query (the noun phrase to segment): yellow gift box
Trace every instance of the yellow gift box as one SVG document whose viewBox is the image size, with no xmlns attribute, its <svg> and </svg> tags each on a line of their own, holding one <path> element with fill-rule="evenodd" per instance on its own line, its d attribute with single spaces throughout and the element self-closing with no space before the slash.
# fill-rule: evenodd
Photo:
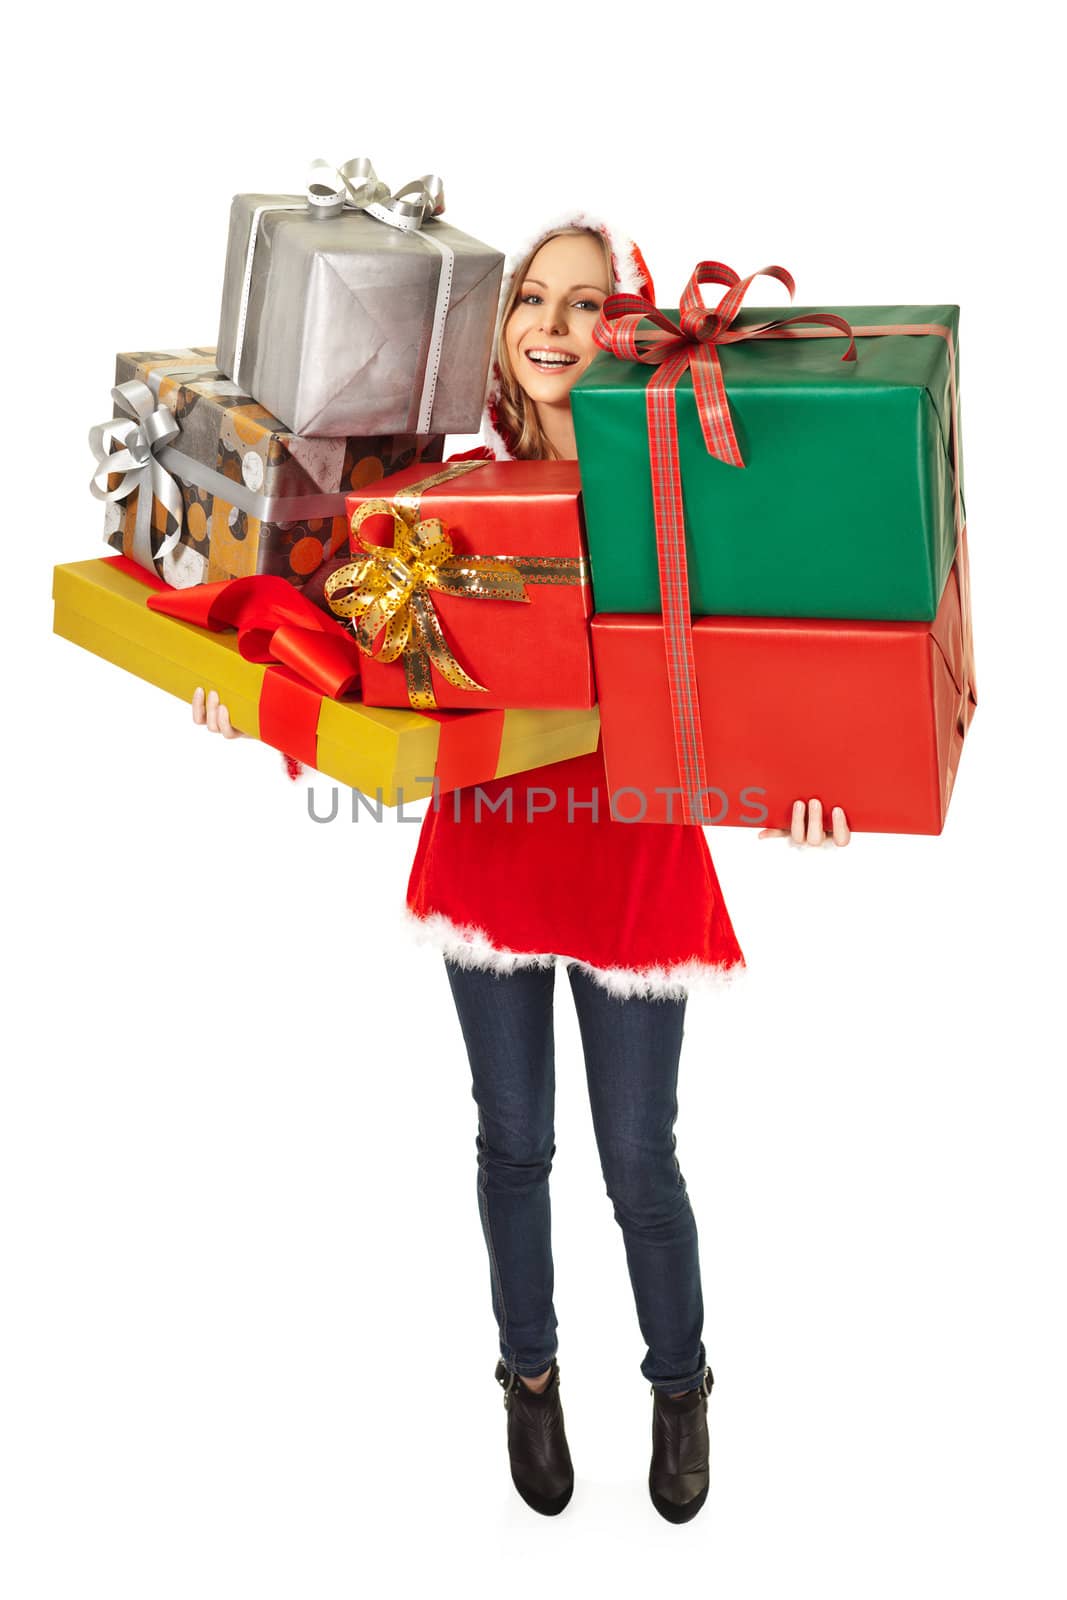
<svg viewBox="0 0 1067 1600">
<path fill-rule="evenodd" d="M 316 767 L 321 773 L 392 806 L 431 796 L 435 777 L 442 792 L 593 752 L 599 739 L 599 709 L 447 711 L 424 714 L 406 709 L 368 707 L 357 699 L 322 697 L 318 713 Z M 236 631 L 216 632 L 168 617 L 147 607 L 148 596 L 164 587 L 121 557 L 67 563 L 54 567 L 54 632 L 190 703 L 196 686 L 217 690 L 236 729 L 260 737 L 260 701 L 265 675 L 274 669 L 241 657 Z"/>
</svg>

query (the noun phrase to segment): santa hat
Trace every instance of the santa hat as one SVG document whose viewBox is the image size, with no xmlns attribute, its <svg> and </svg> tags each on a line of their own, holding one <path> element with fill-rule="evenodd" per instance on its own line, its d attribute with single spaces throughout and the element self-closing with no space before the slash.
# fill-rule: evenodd
<svg viewBox="0 0 1067 1600">
<path fill-rule="evenodd" d="M 505 309 L 513 287 L 515 274 L 532 253 L 550 236 L 562 229 L 577 227 L 591 229 L 604 235 L 610 245 L 616 292 L 638 294 L 654 302 L 655 292 L 652 278 L 641 251 L 633 240 L 600 218 L 579 211 L 562 215 L 533 234 L 506 258 L 501 288 L 493 347 L 495 353 Z M 499 412 L 502 376 L 494 354 L 489 376 L 481 438 L 497 459 L 513 459 L 514 440 L 506 435 Z"/>
</svg>

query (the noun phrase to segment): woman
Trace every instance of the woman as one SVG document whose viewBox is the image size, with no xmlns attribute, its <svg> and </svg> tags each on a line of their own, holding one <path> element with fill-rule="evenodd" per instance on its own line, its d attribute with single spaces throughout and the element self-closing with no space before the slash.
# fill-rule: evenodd
<svg viewBox="0 0 1067 1600">
<path fill-rule="evenodd" d="M 458 791 L 427 810 L 409 880 L 405 914 L 415 935 L 442 950 L 469 1058 L 478 1113 L 478 1197 L 500 1345 L 496 1376 L 504 1388 L 512 1478 L 524 1501 L 543 1514 L 558 1514 L 571 1498 L 574 1478 L 560 1403 L 548 1181 L 554 1154 L 553 996 L 557 960 L 565 963 L 577 1010 L 601 1169 L 623 1237 L 638 1319 L 648 1349 L 640 1367 L 654 1396 L 650 1494 L 657 1511 L 674 1523 L 696 1515 L 708 1495 L 707 1400 L 713 1381 L 702 1337 L 703 1311 L 696 1224 L 675 1152 L 676 1090 L 688 989 L 731 979 L 744 965 L 701 827 L 620 821 L 612 817 L 600 744 L 592 754 L 479 785 L 480 808 L 470 791 Z M 615 290 L 655 295 L 637 246 L 602 224 L 581 217 L 541 232 L 506 268 L 482 446 L 456 459 L 577 459 L 570 390 L 597 353 L 592 332 L 605 299 Z M 797 844 L 823 842 L 821 811 L 797 801 L 790 835 Z M 224 706 L 196 691 L 194 719 L 233 737 Z M 849 842 L 844 814 L 834 808 L 834 841 Z"/>
</svg>

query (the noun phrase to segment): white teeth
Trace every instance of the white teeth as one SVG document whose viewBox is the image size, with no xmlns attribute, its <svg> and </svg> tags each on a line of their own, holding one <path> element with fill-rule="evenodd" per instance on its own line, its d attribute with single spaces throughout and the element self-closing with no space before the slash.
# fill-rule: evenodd
<svg viewBox="0 0 1067 1600">
<path fill-rule="evenodd" d="M 527 356 L 541 366 L 568 366 L 576 363 L 577 357 L 564 353 L 537 351 L 528 351 Z"/>
</svg>

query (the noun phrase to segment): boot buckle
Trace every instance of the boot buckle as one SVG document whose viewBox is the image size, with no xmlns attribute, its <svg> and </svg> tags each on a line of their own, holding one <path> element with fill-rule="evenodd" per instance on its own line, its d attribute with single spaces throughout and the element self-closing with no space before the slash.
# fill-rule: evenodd
<svg viewBox="0 0 1067 1600">
<path fill-rule="evenodd" d="M 504 1391 L 503 1402 L 505 1410 L 509 1409 L 512 1392 L 517 1386 L 520 1380 L 517 1374 L 507 1369 L 503 1362 L 499 1362 L 496 1376 Z"/>
</svg>

